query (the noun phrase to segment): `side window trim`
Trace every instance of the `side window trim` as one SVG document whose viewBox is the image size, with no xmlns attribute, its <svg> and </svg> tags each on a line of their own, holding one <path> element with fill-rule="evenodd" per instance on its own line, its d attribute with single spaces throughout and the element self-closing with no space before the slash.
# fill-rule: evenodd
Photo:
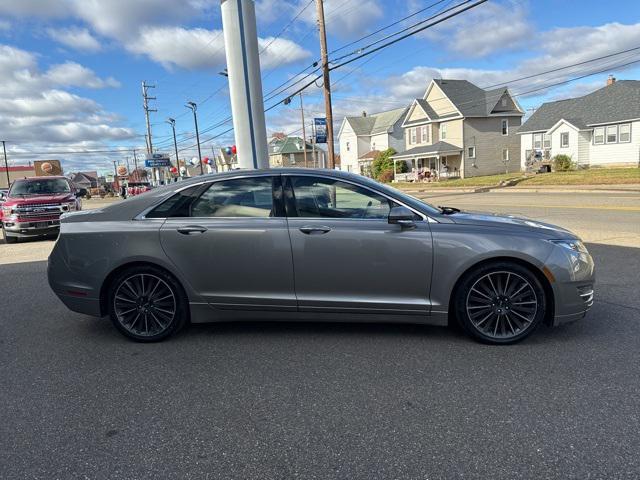
<svg viewBox="0 0 640 480">
<path fill-rule="evenodd" d="M 407 205 L 401 201 L 384 193 L 371 188 L 367 186 L 343 178 L 333 177 L 315 173 L 313 174 L 300 173 L 286 173 L 282 175 L 285 187 L 286 212 L 288 217 L 299 218 L 318 219 L 318 217 L 298 217 L 295 202 L 295 197 L 291 181 L 291 177 L 301 176 L 321 178 L 327 180 L 344 182 L 366 190 L 370 192 L 383 197 L 393 202 L 410 210 L 424 221 L 431 222 L 432 220 L 426 215 Z M 336 218 L 331 220 L 358 220 L 371 221 L 372 219 L 353 218 L 345 219 Z"/>
</svg>

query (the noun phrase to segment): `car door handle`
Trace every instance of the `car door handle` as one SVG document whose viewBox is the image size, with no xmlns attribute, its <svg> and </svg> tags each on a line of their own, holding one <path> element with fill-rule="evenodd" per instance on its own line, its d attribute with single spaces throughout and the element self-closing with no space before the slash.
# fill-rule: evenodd
<svg viewBox="0 0 640 480">
<path fill-rule="evenodd" d="M 177 228 L 178 233 L 185 235 L 189 235 L 199 233 L 197 234 L 203 233 L 207 231 L 207 228 L 201 226 L 197 226 L 191 225 L 190 226 L 186 226 L 180 227 Z"/>
<path fill-rule="evenodd" d="M 331 231 L 331 228 L 324 226 L 304 226 L 299 228 L 299 229 L 302 233 L 309 234 L 323 234 L 327 233 Z"/>
</svg>

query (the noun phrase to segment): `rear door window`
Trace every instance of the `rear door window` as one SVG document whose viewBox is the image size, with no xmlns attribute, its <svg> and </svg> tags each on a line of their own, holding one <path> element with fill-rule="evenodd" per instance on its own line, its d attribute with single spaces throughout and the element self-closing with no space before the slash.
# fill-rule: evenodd
<svg viewBox="0 0 640 480">
<path fill-rule="evenodd" d="M 191 210 L 191 217 L 270 217 L 275 216 L 273 197 L 273 177 L 253 177 L 247 178 L 234 179 L 214 182 L 193 204 Z"/>
</svg>

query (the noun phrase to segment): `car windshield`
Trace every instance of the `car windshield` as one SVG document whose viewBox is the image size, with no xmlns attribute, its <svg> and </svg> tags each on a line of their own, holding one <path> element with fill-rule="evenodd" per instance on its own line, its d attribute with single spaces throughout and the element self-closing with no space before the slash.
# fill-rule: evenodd
<svg viewBox="0 0 640 480">
<path fill-rule="evenodd" d="M 19 180 L 15 181 L 10 190 L 10 195 L 47 195 L 61 193 L 70 193 L 70 187 L 69 183 L 66 179 L 58 178 L 50 178 L 48 179 L 39 179 Z"/>
</svg>

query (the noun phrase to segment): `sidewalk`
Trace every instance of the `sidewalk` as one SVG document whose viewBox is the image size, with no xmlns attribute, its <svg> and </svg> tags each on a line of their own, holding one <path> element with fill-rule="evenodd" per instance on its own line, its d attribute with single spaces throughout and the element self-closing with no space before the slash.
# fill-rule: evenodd
<svg viewBox="0 0 640 480">
<path fill-rule="evenodd" d="M 429 188 L 428 184 L 424 185 L 420 184 L 410 188 L 400 188 L 401 191 L 411 194 L 420 193 L 483 193 L 488 192 L 495 193 L 499 192 L 512 193 L 620 193 L 635 193 L 640 194 L 640 184 L 621 184 L 599 185 L 550 185 L 522 186 L 493 186 L 471 187 L 435 187 Z"/>
</svg>

